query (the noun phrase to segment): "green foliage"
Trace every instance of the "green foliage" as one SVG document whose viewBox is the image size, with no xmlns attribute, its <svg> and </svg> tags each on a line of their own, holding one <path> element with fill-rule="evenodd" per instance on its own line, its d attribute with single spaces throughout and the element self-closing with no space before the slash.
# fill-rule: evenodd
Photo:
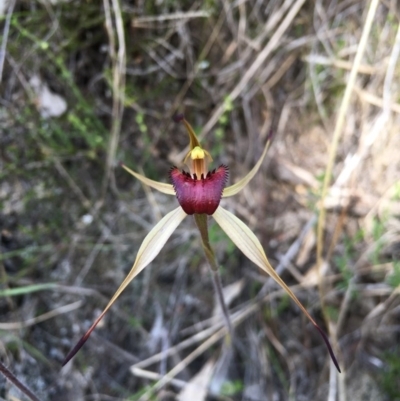
<svg viewBox="0 0 400 401">
<path fill-rule="evenodd" d="M 53 368 L 53 362 L 49 360 L 43 352 L 37 347 L 33 346 L 30 342 L 24 340 L 23 344 L 24 350 L 28 352 L 35 361 L 40 362 L 48 366 L 49 367 Z"/>
<path fill-rule="evenodd" d="M 345 236 L 343 240 L 344 250 L 343 254 L 335 256 L 334 259 L 335 264 L 341 273 L 341 281 L 338 282 L 337 287 L 342 290 L 347 290 L 350 282 L 353 276 L 353 272 L 349 267 L 353 265 L 356 254 L 356 245 L 359 244 L 363 236 L 362 230 L 360 231 L 353 237 Z M 351 295 L 356 298 L 357 294 L 354 290 Z"/>
<path fill-rule="evenodd" d="M 137 123 L 142 134 L 146 134 L 148 130 L 147 126 L 144 120 L 144 113 L 142 112 L 140 112 L 136 114 L 135 119 L 136 123 Z"/>
<path fill-rule="evenodd" d="M 399 379 L 400 375 L 400 348 L 396 347 L 392 352 L 387 352 L 383 355 L 383 359 L 387 366 L 387 368 L 380 375 L 380 381 L 381 385 L 384 390 L 389 396 L 391 401 L 400 401 L 400 383 Z"/>
<path fill-rule="evenodd" d="M 399 181 L 394 184 L 394 193 L 392 197 L 392 200 L 397 201 L 399 201 L 400 199 L 400 181 Z"/>
<path fill-rule="evenodd" d="M 228 126 L 230 114 L 234 106 L 232 100 L 228 95 L 224 99 L 223 106 L 224 110 L 218 121 L 218 125 L 214 131 L 214 136 L 216 141 L 211 151 L 212 155 L 217 155 L 221 153 L 223 149 L 223 143 L 225 135 L 226 127 Z"/>
<path fill-rule="evenodd" d="M 224 99 L 223 105 L 224 111 L 220 118 L 219 119 L 219 123 L 222 125 L 227 125 L 227 124 L 229 121 L 229 114 L 233 109 L 233 104 L 232 100 L 229 96 L 225 96 Z"/>
<path fill-rule="evenodd" d="M 267 352 L 268 356 L 275 371 L 279 379 L 281 387 L 288 391 L 290 387 L 285 371 L 282 366 L 282 364 L 278 356 L 275 351 L 275 349 L 271 346 L 267 346 Z"/>
<path fill-rule="evenodd" d="M 400 286 L 400 261 L 394 261 L 393 264 L 393 272 L 392 274 L 388 276 L 387 280 L 388 284 L 394 288 L 396 288 Z"/>
<path fill-rule="evenodd" d="M 330 320 L 334 321 L 335 323 L 338 319 L 339 315 L 339 309 L 336 307 L 329 305 L 325 305 L 324 309 L 325 313 L 329 316 Z"/>
<path fill-rule="evenodd" d="M 372 235 L 374 240 L 377 242 L 380 241 L 385 231 L 385 219 L 383 220 L 376 218 L 373 221 Z"/>
<path fill-rule="evenodd" d="M 57 119 L 46 119 L 41 117 L 36 110 L 33 94 L 28 93 L 30 105 L 21 109 L 18 115 L 19 122 L 24 126 L 29 126 L 36 119 L 35 129 L 30 132 L 29 139 L 40 140 L 39 144 L 60 155 L 64 155 L 76 153 L 77 140 L 84 140 L 79 146 L 90 150 L 105 149 L 107 133 L 102 123 L 97 117 L 93 107 L 94 101 L 83 95 L 67 65 L 68 54 L 50 46 L 48 42 L 41 40 L 36 25 L 30 25 L 35 23 L 34 19 L 26 19 L 16 12 L 12 19 L 12 28 L 18 32 L 26 47 L 36 49 L 38 53 L 29 53 L 43 58 L 42 74 L 57 78 L 58 85 L 62 87 L 66 95 L 68 106 L 67 114 Z M 22 41 L 19 48 L 11 49 L 11 53 L 16 56 L 21 51 Z"/>
<path fill-rule="evenodd" d="M 142 323 L 141 319 L 137 319 L 135 316 L 131 315 L 130 316 L 131 311 L 127 311 L 128 319 L 128 324 L 133 328 L 138 328 L 142 327 Z"/>
<path fill-rule="evenodd" d="M 335 263 L 339 270 L 340 270 L 342 279 L 337 285 L 338 289 L 346 290 L 353 275 L 351 271 L 348 266 L 349 260 L 348 255 L 344 254 L 346 255 L 342 255 L 334 257 L 334 259 Z"/>
<path fill-rule="evenodd" d="M 42 284 L 31 285 L 14 288 L 1 289 L 0 292 L 0 297 L 9 296 L 16 296 L 28 294 L 39 291 L 54 289 L 58 286 L 54 283 L 44 283 Z"/>
<path fill-rule="evenodd" d="M 216 244 L 223 242 L 224 244 L 224 249 L 229 258 L 231 256 L 234 254 L 236 248 L 234 244 L 222 229 L 216 224 L 213 224 L 209 226 L 209 237 L 211 245 Z"/>
<path fill-rule="evenodd" d="M 35 264 L 35 263 L 46 255 L 50 255 L 54 251 L 54 247 L 51 245 L 46 245 L 40 246 L 36 245 L 32 245 L 16 250 L 5 253 L 0 254 L 0 261 L 15 257 L 20 257 L 21 259 L 20 265 L 18 271 L 18 275 L 14 277 L 19 278 L 24 277 Z"/>
<path fill-rule="evenodd" d="M 230 397 L 240 394 L 243 390 L 244 386 L 242 381 L 238 380 L 233 380 L 235 381 L 227 381 L 223 383 L 221 390 L 221 395 L 225 396 Z"/>
<path fill-rule="evenodd" d="M 217 1 L 215 0 L 205 0 L 204 3 L 204 9 L 209 10 L 213 12 L 215 12 L 219 5 Z"/>
<path fill-rule="evenodd" d="M 317 178 L 318 182 L 322 184 L 324 182 L 325 178 L 325 171 L 321 173 L 316 175 L 316 180 Z"/>
<path fill-rule="evenodd" d="M 281 297 L 280 297 L 279 301 L 275 308 L 273 309 L 272 314 L 273 316 L 278 317 L 285 311 L 289 309 L 291 304 L 291 298 L 286 293 Z"/>
<path fill-rule="evenodd" d="M 140 399 L 141 399 L 142 396 L 148 392 L 151 391 L 154 386 L 155 385 L 148 385 L 143 387 L 139 390 L 139 391 L 132 395 L 127 398 L 127 400 L 132 401 L 136 401 Z M 151 398 L 145 398 L 148 399 L 150 401 L 157 400 L 157 396 L 155 395 L 153 395 L 149 397 Z"/>
<path fill-rule="evenodd" d="M 383 236 L 386 231 L 386 225 L 389 216 L 388 213 L 385 213 L 382 218 L 375 217 L 373 221 L 372 233 L 371 233 L 375 243 L 374 248 L 372 252 L 369 256 L 370 259 L 373 264 L 376 265 L 381 263 L 380 256 L 384 247 L 385 243 Z"/>
</svg>

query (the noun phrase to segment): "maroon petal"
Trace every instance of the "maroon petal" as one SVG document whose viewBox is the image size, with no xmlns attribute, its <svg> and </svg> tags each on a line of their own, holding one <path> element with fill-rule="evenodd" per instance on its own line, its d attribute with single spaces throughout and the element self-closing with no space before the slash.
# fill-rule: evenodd
<svg viewBox="0 0 400 401">
<path fill-rule="evenodd" d="M 185 172 L 181 172 L 175 167 L 171 169 L 170 177 L 176 193 L 178 201 L 182 208 L 188 215 L 199 214 L 203 214 L 212 215 L 219 205 L 223 190 L 226 184 L 228 176 L 228 166 L 221 165 L 218 169 L 208 173 L 206 177 L 194 178 L 189 174 Z"/>
</svg>

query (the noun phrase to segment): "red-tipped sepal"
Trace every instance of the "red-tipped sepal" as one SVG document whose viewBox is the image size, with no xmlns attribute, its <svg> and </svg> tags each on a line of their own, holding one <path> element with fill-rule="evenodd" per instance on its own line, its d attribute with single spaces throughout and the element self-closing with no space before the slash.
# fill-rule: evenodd
<svg viewBox="0 0 400 401">
<path fill-rule="evenodd" d="M 212 215 L 219 205 L 222 195 L 223 190 L 226 185 L 228 177 L 228 166 L 221 165 L 218 169 L 208 173 L 205 177 L 192 177 L 189 173 L 181 172 L 175 167 L 171 169 L 170 176 L 171 180 L 177 196 L 178 201 L 185 213 L 189 215 L 198 214 L 203 214 Z"/>
<path fill-rule="evenodd" d="M 102 312 L 102 313 L 96 320 L 83 336 L 81 338 L 75 346 L 68 354 L 64 361 L 63 360 L 62 366 L 66 365 L 77 353 L 82 347 L 88 339 L 90 335 L 93 331 L 97 325 L 104 316 L 106 312 L 108 309 Z"/>
</svg>

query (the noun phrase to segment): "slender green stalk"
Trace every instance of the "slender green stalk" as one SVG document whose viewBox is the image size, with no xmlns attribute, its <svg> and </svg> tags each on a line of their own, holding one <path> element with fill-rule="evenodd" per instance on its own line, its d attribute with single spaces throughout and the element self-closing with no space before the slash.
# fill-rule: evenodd
<svg viewBox="0 0 400 401">
<path fill-rule="evenodd" d="M 228 308 L 225 302 L 223 293 L 223 289 L 219 273 L 217 260 L 209 242 L 208 227 L 207 215 L 203 214 L 194 214 L 195 221 L 200 233 L 201 237 L 202 244 L 203 250 L 211 270 L 213 281 L 214 286 L 226 323 L 227 327 L 229 331 L 229 335 L 228 342 L 231 342 L 233 335 L 233 327 L 230 318 Z"/>
<path fill-rule="evenodd" d="M 202 242 L 203 249 L 208 262 L 210 266 L 213 271 L 218 271 L 219 267 L 209 241 L 207 215 L 203 214 L 194 214 L 195 221 L 200 233 Z"/>
</svg>

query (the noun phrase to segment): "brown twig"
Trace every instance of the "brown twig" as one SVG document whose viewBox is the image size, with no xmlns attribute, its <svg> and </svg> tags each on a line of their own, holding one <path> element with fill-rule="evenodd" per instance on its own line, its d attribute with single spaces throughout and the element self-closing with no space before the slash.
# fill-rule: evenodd
<svg viewBox="0 0 400 401">
<path fill-rule="evenodd" d="M 40 401 L 40 400 L 29 388 L 19 381 L 19 380 L 1 361 L 0 364 L 0 372 L 14 385 L 23 393 L 33 401 Z"/>
</svg>

